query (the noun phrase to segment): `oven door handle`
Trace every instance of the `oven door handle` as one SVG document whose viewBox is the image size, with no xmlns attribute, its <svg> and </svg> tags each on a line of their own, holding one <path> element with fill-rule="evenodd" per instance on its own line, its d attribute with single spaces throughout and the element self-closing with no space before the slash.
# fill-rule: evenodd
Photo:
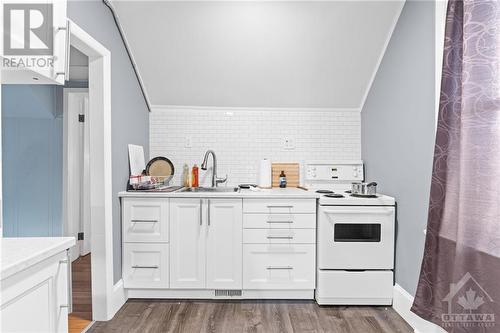
<svg viewBox="0 0 500 333">
<path fill-rule="evenodd" d="M 324 210 L 323 212 L 326 214 L 330 215 L 337 214 L 361 214 L 365 215 L 365 214 L 386 215 L 390 215 L 394 213 L 394 210 Z"/>
</svg>

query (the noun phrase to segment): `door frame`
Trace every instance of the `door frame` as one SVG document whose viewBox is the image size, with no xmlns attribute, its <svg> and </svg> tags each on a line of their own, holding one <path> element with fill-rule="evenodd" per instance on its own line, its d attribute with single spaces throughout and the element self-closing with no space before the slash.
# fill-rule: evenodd
<svg viewBox="0 0 500 333">
<path fill-rule="evenodd" d="M 126 296 L 121 278 L 115 285 L 113 281 L 113 234 L 112 211 L 112 166 L 111 133 L 111 55 L 110 51 L 77 25 L 69 19 L 71 45 L 89 57 L 89 113 L 88 120 L 90 131 L 90 212 L 92 236 L 91 241 L 92 311 L 93 321 L 106 321 L 112 319 L 115 314 L 126 301 Z"/>
</svg>

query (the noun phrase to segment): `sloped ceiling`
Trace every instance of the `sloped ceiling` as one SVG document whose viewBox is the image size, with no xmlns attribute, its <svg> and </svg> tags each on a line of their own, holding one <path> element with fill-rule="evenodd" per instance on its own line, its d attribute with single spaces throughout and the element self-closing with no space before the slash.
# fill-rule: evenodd
<svg viewBox="0 0 500 333">
<path fill-rule="evenodd" d="M 237 107 L 290 107 L 361 108 L 405 1 L 333 1 L 327 2 L 299 1 L 227 1 L 223 2 L 205 1 L 114 1 L 112 3 L 152 105 L 171 105 Z"/>
</svg>

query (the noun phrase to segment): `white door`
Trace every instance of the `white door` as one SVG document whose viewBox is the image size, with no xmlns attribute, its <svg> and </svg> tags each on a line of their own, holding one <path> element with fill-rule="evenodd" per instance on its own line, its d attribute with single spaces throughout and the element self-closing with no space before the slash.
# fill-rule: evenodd
<svg viewBox="0 0 500 333">
<path fill-rule="evenodd" d="M 204 212 L 204 207 L 202 199 L 194 199 L 172 198 L 170 202 L 170 287 L 173 289 L 201 289 L 206 287 L 205 279 L 206 255 L 205 249 L 206 245 L 206 224 L 203 218 Z"/>
<path fill-rule="evenodd" d="M 242 199 L 207 199 L 207 206 L 207 289 L 242 289 Z"/>
<path fill-rule="evenodd" d="M 84 122 L 88 117 L 89 94 L 87 89 L 64 89 L 64 114 L 63 137 L 64 135 L 63 178 L 63 206 L 65 221 L 64 235 L 68 236 L 72 236 L 78 239 L 78 233 L 83 233 L 83 240 L 78 241 L 77 245 L 71 249 L 71 257 L 73 261 L 81 255 L 87 255 L 90 251 L 90 238 L 91 234 L 90 225 L 90 204 L 89 143 L 90 136 L 88 122 Z"/>
</svg>

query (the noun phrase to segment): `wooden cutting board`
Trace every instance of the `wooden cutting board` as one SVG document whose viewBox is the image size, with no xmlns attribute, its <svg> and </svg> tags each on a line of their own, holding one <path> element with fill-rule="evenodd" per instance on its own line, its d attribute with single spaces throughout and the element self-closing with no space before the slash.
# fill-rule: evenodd
<svg viewBox="0 0 500 333">
<path fill-rule="evenodd" d="M 279 187 L 279 176 L 282 170 L 285 173 L 287 181 L 287 187 L 299 187 L 300 183 L 300 167 L 299 163 L 272 163 L 272 187 Z"/>
</svg>

